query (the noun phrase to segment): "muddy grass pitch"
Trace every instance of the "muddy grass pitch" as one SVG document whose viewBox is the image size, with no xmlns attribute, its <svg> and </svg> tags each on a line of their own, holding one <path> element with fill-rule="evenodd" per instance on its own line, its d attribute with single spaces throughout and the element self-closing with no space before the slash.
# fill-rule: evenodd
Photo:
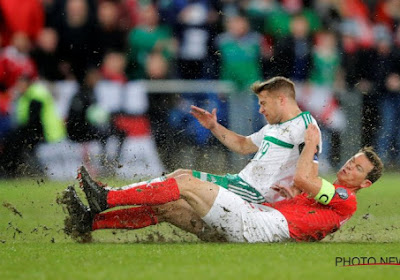
<svg viewBox="0 0 400 280">
<path fill-rule="evenodd" d="M 278 244 L 224 244 L 199 242 L 197 238 L 166 224 L 135 231 L 119 231 L 107 230 L 95 232 L 91 243 L 79 244 L 74 242 L 63 233 L 63 223 L 65 215 L 62 208 L 56 203 L 56 196 L 71 182 L 57 183 L 40 179 L 0 180 L 0 279 L 164 279 L 250 279 L 271 279 L 276 276 L 280 279 L 299 279 L 307 277 L 328 279 L 365 277 L 377 279 L 397 279 L 400 274 L 400 265 L 393 265 L 400 260 L 400 174 L 391 173 L 384 176 L 381 181 L 369 189 L 361 191 L 358 196 L 359 205 L 356 215 L 339 231 L 322 242 L 307 244 L 290 243 Z M 340 260 L 347 260 L 357 263 L 357 258 L 362 261 L 366 257 L 373 258 L 378 261 L 390 259 L 391 265 L 350 266 L 344 267 Z M 110 185 L 119 185 L 125 183 L 109 181 Z"/>
</svg>

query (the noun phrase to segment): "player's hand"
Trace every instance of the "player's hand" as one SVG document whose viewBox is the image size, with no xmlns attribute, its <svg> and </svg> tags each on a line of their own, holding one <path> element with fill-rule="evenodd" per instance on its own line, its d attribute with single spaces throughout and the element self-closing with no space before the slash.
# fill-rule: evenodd
<svg viewBox="0 0 400 280">
<path fill-rule="evenodd" d="M 289 187 L 281 185 L 273 185 L 271 188 L 275 191 L 277 192 L 283 197 L 287 199 L 291 199 L 301 193 L 301 192 L 302 191 L 295 187 Z"/>
<path fill-rule="evenodd" d="M 311 123 L 308 127 L 305 133 L 305 144 L 311 146 L 311 145 L 316 147 L 319 144 L 320 140 L 320 133 L 316 125 Z"/>
<path fill-rule="evenodd" d="M 211 129 L 215 128 L 218 123 L 217 120 L 217 114 L 216 116 L 217 110 L 218 109 L 214 108 L 211 113 L 206 110 L 193 105 L 192 104 L 190 114 L 194 116 L 200 123 L 201 125 L 207 129 L 211 130 Z"/>
</svg>

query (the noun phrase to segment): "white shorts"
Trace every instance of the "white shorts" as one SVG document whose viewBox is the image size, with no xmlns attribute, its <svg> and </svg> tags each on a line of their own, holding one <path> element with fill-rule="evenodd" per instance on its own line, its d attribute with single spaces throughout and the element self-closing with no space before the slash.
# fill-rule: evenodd
<svg viewBox="0 0 400 280">
<path fill-rule="evenodd" d="M 215 201 L 209 212 L 202 218 L 205 223 L 216 230 L 222 235 L 226 237 L 229 242 L 247 242 L 251 243 L 258 242 L 280 242 L 290 240 L 290 237 L 287 220 L 279 211 L 267 206 L 247 202 L 235 194 L 225 189 L 220 187 Z"/>
</svg>

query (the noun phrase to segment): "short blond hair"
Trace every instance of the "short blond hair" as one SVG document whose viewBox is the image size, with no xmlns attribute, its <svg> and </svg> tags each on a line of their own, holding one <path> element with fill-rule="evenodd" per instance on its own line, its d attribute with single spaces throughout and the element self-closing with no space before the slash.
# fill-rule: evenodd
<svg viewBox="0 0 400 280">
<path fill-rule="evenodd" d="M 257 95 L 261 93 L 261 92 L 265 90 L 269 92 L 270 93 L 283 92 L 287 96 L 293 99 L 295 99 L 295 84 L 289 79 L 281 76 L 277 76 L 263 82 L 258 81 L 254 83 L 251 87 L 252 91 Z"/>
</svg>

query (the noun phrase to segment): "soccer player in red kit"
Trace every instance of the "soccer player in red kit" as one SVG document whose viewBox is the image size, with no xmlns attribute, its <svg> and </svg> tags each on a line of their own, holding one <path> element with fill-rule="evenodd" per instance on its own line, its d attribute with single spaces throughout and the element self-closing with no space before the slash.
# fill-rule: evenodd
<svg viewBox="0 0 400 280">
<path fill-rule="evenodd" d="M 333 184 L 319 177 L 312 164 L 319 140 L 319 131 L 315 125 L 310 124 L 305 135 L 305 145 L 298 162 L 294 179 L 294 183 L 299 192 L 295 193 L 293 189 L 276 186 L 275 189 L 286 196 L 287 200 L 269 204 L 257 204 L 247 202 L 235 194 L 212 183 L 203 181 L 187 174 L 159 182 L 152 182 L 130 188 L 113 189 L 101 186 L 92 180 L 83 167 L 80 171 L 80 181 L 89 203 L 89 208 L 83 204 L 72 187 L 68 187 L 63 196 L 63 200 L 70 214 L 66 226 L 66 232 L 74 236 L 85 236 L 94 230 L 110 228 L 136 229 L 162 222 L 168 222 L 196 235 L 202 240 L 225 240 L 231 242 L 279 242 L 291 240 L 302 241 L 314 241 L 323 239 L 326 235 L 335 232 L 353 215 L 357 207 L 356 192 L 371 185 L 380 178 L 383 170 L 383 163 L 371 148 L 364 148 L 346 162 L 337 174 L 337 178 Z M 110 208 L 124 205 L 139 205 L 139 207 L 103 212 Z"/>
<path fill-rule="evenodd" d="M 289 199 L 278 202 L 269 206 L 281 212 L 287 220 L 291 238 L 300 241 L 315 241 L 323 239 L 327 234 L 335 232 L 355 213 L 357 206 L 356 194 L 360 189 L 367 188 L 382 176 L 383 165 L 380 159 L 370 147 L 362 149 L 355 155 L 349 159 L 341 169 L 337 173 L 337 179 L 332 184 L 312 173 L 312 171 L 309 167 L 309 159 L 310 155 L 306 155 L 298 163 L 295 180 L 295 185 L 304 192 L 297 195 L 287 188 L 278 187 L 274 188 Z M 307 133 L 305 141 L 311 146 L 315 144 L 315 128 L 311 127 Z M 307 152 L 311 154 L 311 150 L 307 148 Z"/>
</svg>

